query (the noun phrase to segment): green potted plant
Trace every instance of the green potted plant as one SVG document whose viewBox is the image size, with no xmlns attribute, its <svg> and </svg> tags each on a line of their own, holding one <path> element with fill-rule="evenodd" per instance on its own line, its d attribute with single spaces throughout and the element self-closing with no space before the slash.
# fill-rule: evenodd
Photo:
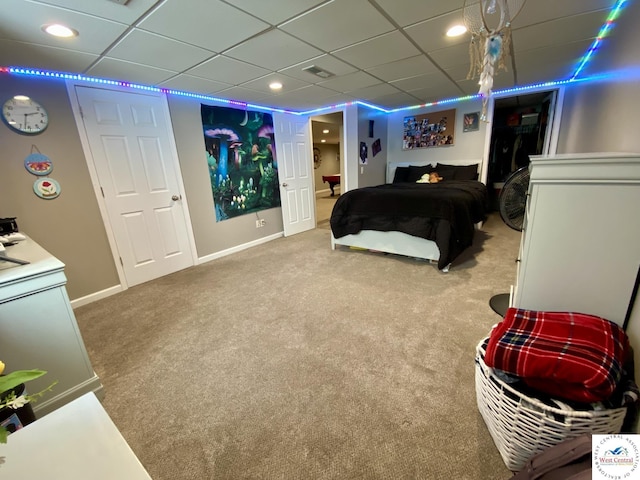
<svg viewBox="0 0 640 480">
<path fill-rule="evenodd" d="M 38 378 L 48 372 L 41 370 L 20 370 L 12 372 L 8 374 L 3 374 L 5 367 L 4 363 L 0 360 L 0 413 L 9 413 L 6 417 L 11 417 L 11 410 L 24 412 L 26 407 L 26 416 L 31 418 L 27 423 L 34 420 L 33 412 L 28 404 L 52 388 L 56 382 L 40 392 L 32 395 L 26 394 L 26 390 L 24 384 L 29 381 Z M 6 443 L 10 431 L 4 426 L 0 424 L 0 443 Z"/>
</svg>

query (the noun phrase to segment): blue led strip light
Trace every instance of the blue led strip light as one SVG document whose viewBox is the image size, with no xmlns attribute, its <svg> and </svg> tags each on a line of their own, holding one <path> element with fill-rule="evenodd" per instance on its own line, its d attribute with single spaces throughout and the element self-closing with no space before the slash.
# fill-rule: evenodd
<svg viewBox="0 0 640 480">
<path fill-rule="evenodd" d="M 297 115 L 311 115 L 333 110 L 352 105 L 359 105 L 388 114 L 401 111 L 411 110 L 465 101 L 481 98 L 479 94 L 451 98 L 423 104 L 391 109 L 387 109 L 360 101 L 356 101 L 327 106 L 311 110 L 300 112 L 248 103 L 234 100 L 213 97 L 206 95 L 115 80 L 104 79 L 76 74 L 18 67 L 0 67 L 0 73 L 8 73 L 21 75 L 40 76 L 66 80 L 73 80 L 125 87 L 136 89 L 192 98 L 210 102 L 220 103 L 245 109 L 252 108 L 272 112 L 287 113 Z M 628 0 L 618 0 L 610 12 L 605 23 L 601 28 L 597 37 L 582 58 L 575 71 L 569 79 L 516 87 L 495 91 L 492 95 L 499 95 L 545 88 L 598 78 L 598 76 L 577 78 L 598 49 L 604 38 L 608 35 Z"/>
<path fill-rule="evenodd" d="M 622 9 L 628 1 L 626 0 L 619 0 L 611 11 L 605 23 L 601 28 L 595 40 L 583 57 L 575 71 L 571 77 L 571 80 L 576 79 L 586 65 L 593 56 L 599 47 L 602 41 L 613 27 L 615 21 L 619 16 Z"/>
</svg>

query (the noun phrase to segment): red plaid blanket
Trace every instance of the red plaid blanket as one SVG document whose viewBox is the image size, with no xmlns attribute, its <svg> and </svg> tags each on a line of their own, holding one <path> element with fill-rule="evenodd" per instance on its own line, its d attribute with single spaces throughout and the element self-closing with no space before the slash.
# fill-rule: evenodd
<svg viewBox="0 0 640 480">
<path fill-rule="evenodd" d="M 626 351 L 629 347 L 628 339 L 624 331 L 615 323 L 599 317 L 579 313 L 557 312 L 540 312 L 510 308 L 502 321 L 492 331 L 489 338 L 484 361 L 489 366 L 519 377 L 529 386 L 558 398 L 589 403 L 607 399 L 612 393 L 620 380 Z"/>
</svg>

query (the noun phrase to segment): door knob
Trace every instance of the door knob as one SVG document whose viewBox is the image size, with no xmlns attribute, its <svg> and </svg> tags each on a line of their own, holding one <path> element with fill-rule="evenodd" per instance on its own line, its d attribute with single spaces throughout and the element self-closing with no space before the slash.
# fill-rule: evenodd
<svg viewBox="0 0 640 480">
<path fill-rule="evenodd" d="M 283 187 L 287 187 L 289 185 L 287 183 L 283 183 L 282 185 Z"/>
<path fill-rule="evenodd" d="M 177 195 L 174 195 L 170 198 L 174 201 L 177 201 L 181 199 L 181 196 Z"/>
</svg>

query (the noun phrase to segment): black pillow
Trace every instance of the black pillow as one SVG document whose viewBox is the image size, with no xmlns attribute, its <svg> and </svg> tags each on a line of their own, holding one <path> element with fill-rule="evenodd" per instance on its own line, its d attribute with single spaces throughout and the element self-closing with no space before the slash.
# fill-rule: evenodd
<svg viewBox="0 0 640 480">
<path fill-rule="evenodd" d="M 466 165 L 450 165 L 437 163 L 435 169 L 443 178 L 457 180 L 478 180 L 478 164 Z"/>
<path fill-rule="evenodd" d="M 409 167 L 404 167 L 398 166 L 395 171 L 393 181 L 392 183 L 397 183 L 408 182 L 407 178 L 409 173 Z"/>
<path fill-rule="evenodd" d="M 434 168 L 430 165 L 418 166 L 414 166 L 412 165 L 408 167 L 409 171 L 406 181 L 414 183 L 418 181 L 423 175 L 433 172 Z"/>
</svg>

